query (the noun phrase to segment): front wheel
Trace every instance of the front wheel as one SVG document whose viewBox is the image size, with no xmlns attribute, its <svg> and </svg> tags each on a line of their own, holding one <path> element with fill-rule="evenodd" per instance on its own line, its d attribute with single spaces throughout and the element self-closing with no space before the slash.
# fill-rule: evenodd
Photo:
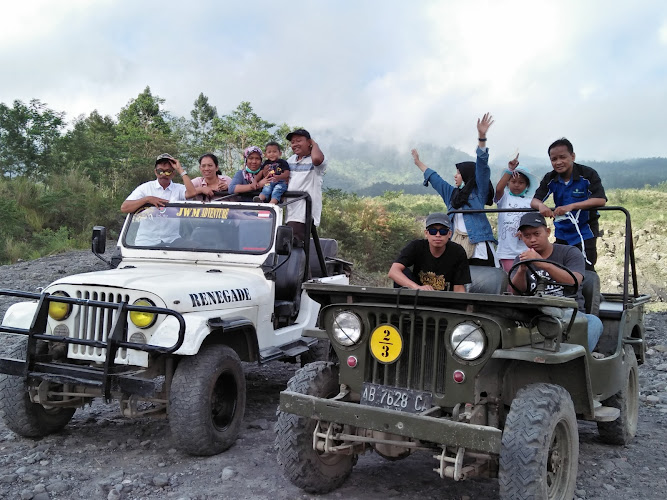
<svg viewBox="0 0 667 500">
<path fill-rule="evenodd" d="M 617 408 L 621 411 L 619 418 L 611 422 L 597 422 L 599 435 L 604 442 L 609 444 L 622 445 L 628 444 L 635 437 L 638 421 L 638 396 L 639 392 L 638 375 L 638 366 L 634 349 L 630 346 L 624 346 L 624 385 L 619 392 L 602 402 L 602 406 Z"/>
<path fill-rule="evenodd" d="M 319 452 L 313 449 L 313 435 L 317 422 L 313 419 L 278 411 L 278 419 L 275 425 L 277 457 L 278 463 L 282 466 L 285 476 L 295 485 L 310 493 L 326 493 L 340 487 L 351 473 L 355 457 L 350 455 L 332 454 Z M 288 383 L 287 390 L 321 398 L 332 398 L 339 393 L 338 367 L 330 362 L 318 361 L 309 364 L 298 370 Z"/>
<path fill-rule="evenodd" d="M 246 398 L 246 383 L 241 362 L 236 352 L 228 346 L 220 345 L 210 345 L 205 347 L 196 355 L 181 360 L 175 372 L 170 393 L 169 421 L 172 435 L 178 448 L 192 455 L 207 456 L 218 454 L 232 446 L 236 440 L 243 420 Z"/>
<path fill-rule="evenodd" d="M 554 500 L 568 500 L 573 498 L 578 468 L 579 440 L 575 409 L 569 394 L 562 386 L 540 383 L 527 386 L 518 391 L 509 411 L 503 431 L 499 473 L 500 497 L 504 499 L 526 498 L 536 498 Z"/>
<path fill-rule="evenodd" d="M 62 429 L 68 424 L 75 412 L 75 408 L 47 408 L 31 401 L 24 379 L 20 377 L 1 374 L 0 379 L 0 414 L 6 426 L 20 436 L 34 438 L 46 436 Z M 8 350 L 7 356 L 16 359 L 25 360 L 27 353 L 27 338 L 22 338 Z"/>
</svg>

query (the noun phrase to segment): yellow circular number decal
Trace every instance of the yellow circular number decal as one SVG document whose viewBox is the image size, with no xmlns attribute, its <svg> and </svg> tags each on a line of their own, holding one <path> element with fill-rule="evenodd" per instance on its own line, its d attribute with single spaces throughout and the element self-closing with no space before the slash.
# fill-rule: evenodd
<svg viewBox="0 0 667 500">
<path fill-rule="evenodd" d="M 370 343 L 371 352 L 376 359 L 382 363 L 393 363 L 400 355 L 402 351 L 402 338 L 398 330 L 393 325 L 385 324 L 375 328 L 371 334 Z"/>
</svg>

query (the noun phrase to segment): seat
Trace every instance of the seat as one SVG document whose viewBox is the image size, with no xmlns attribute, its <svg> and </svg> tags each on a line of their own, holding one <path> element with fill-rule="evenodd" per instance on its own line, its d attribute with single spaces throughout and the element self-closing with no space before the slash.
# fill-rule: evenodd
<svg viewBox="0 0 667 500">
<path fill-rule="evenodd" d="M 600 283 L 600 279 L 596 272 L 587 270 L 584 273 L 582 288 L 582 292 L 585 304 L 585 312 L 599 317 L 601 300 Z"/>
<path fill-rule="evenodd" d="M 219 231 L 213 227 L 197 227 L 191 232 L 190 238 L 195 248 L 216 249 L 221 238 Z"/>
<path fill-rule="evenodd" d="M 305 251 L 301 248 L 293 248 L 289 256 L 278 256 L 278 264 L 283 264 L 276 270 L 275 287 L 275 297 L 274 312 L 276 317 L 281 318 L 294 318 L 298 313 L 300 304 L 301 292 L 301 286 L 304 280 L 305 270 Z"/>
<path fill-rule="evenodd" d="M 467 287 L 467 291 L 470 293 L 497 294 L 502 294 L 507 291 L 508 283 L 508 278 L 507 274 L 503 269 L 489 266 L 470 266 L 471 283 Z"/>
<path fill-rule="evenodd" d="M 328 259 L 332 259 L 337 256 L 338 246 L 337 240 L 328 238 L 321 238 L 319 239 L 327 270 L 327 275 L 333 275 L 335 262 L 328 262 Z M 310 244 L 309 265 L 312 278 L 318 278 L 323 276 L 321 268 L 316 251 L 314 242 L 311 238 Z"/>
</svg>

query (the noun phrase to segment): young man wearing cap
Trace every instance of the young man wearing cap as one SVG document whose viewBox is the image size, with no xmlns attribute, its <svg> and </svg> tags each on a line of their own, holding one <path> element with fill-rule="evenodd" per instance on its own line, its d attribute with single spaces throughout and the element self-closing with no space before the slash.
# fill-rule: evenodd
<svg viewBox="0 0 667 500">
<path fill-rule="evenodd" d="M 287 161 L 290 169 L 289 191 L 302 191 L 310 195 L 312 202 L 312 218 L 314 226 L 319 226 L 322 208 L 322 184 L 327 165 L 324 155 L 317 143 L 312 138 L 308 131 L 302 129 L 298 129 L 285 136 L 290 143 L 293 154 Z M 293 228 L 295 238 L 302 242 L 307 240 L 305 221 L 306 217 L 306 210 L 305 201 L 300 201 L 287 206 L 286 224 Z"/>
<path fill-rule="evenodd" d="M 157 156 L 154 171 L 156 176 L 156 180 L 147 182 L 140 185 L 128 196 L 121 206 L 121 212 L 126 213 L 132 213 L 144 205 L 149 204 L 159 207 L 164 207 L 169 201 L 180 201 L 196 196 L 197 192 L 188 175 L 183 168 L 179 160 L 166 153 Z M 181 177 L 184 184 L 177 184 L 171 181 L 176 171 Z"/>
<path fill-rule="evenodd" d="M 451 241 L 451 224 L 448 216 L 443 213 L 431 213 L 426 220 L 425 239 L 414 240 L 404 247 L 399 256 L 392 265 L 388 274 L 397 286 L 414 289 L 465 292 L 465 284 L 471 282 L 469 266 L 466 253 L 462 246 Z"/>
<path fill-rule="evenodd" d="M 557 285 L 547 285 L 544 294 L 555 296 L 571 296 L 576 299 L 579 312 L 588 318 L 588 343 L 590 351 L 594 349 L 603 331 L 602 321 L 594 315 L 586 314 L 582 286 L 585 264 L 582 253 L 576 247 L 549 242 L 550 231 L 543 215 L 531 212 L 522 216 L 519 225 L 521 236 L 528 249 L 515 258 L 515 264 L 530 259 L 544 259 L 548 262 L 535 262 L 531 264 L 538 274 L 557 282 L 574 285 L 571 275 L 567 271 L 549 263 L 552 262 L 561 265 L 572 272 L 578 281 L 578 288 L 574 294 L 570 295 L 566 294 L 563 286 Z M 535 286 L 534 279 L 527 270 L 527 266 L 522 265 L 517 267 L 510 279 L 519 290 L 524 291 L 529 287 Z"/>
<path fill-rule="evenodd" d="M 556 217 L 555 228 L 556 243 L 576 246 L 585 253 L 586 269 L 594 271 L 594 267 L 597 260 L 596 239 L 599 234 L 597 207 L 605 206 L 607 199 L 599 175 L 594 169 L 574 162 L 576 157 L 571 142 L 564 137 L 552 143 L 547 150 L 554 170 L 546 174 L 542 180 L 531 202 L 531 207 L 538 210 L 544 217 Z M 552 193 L 556 207 L 553 211 L 543 203 Z"/>
</svg>

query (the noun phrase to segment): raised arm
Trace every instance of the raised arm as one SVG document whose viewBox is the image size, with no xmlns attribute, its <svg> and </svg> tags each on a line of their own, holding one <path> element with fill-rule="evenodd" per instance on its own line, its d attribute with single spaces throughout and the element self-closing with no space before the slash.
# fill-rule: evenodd
<svg viewBox="0 0 667 500">
<path fill-rule="evenodd" d="M 508 162 L 508 167 L 501 177 L 496 186 L 495 195 L 494 199 L 496 202 L 500 200 L 504 194 L 505 188 L 512 177 L 516 168 L 519 164 L 518 158 L 519 154 L 512 160 Z"/>
<path fill-rule="evenodd" d="M 311 139 L 311 149 L 310 154 L 312 162 L 314 166 L 318 166 L 322 164 L 324 160 L 324 155 L 319 146 L 315 141 Z"/>
<path fill-rule="evenodd" d="M 493 117 L 487 112 L 482 118 L 477 120 L 478 140 L 478 148 L 486 148 L 486 144 L 487 134 L 489 128 L 494 122 Z"/>
</svg>

